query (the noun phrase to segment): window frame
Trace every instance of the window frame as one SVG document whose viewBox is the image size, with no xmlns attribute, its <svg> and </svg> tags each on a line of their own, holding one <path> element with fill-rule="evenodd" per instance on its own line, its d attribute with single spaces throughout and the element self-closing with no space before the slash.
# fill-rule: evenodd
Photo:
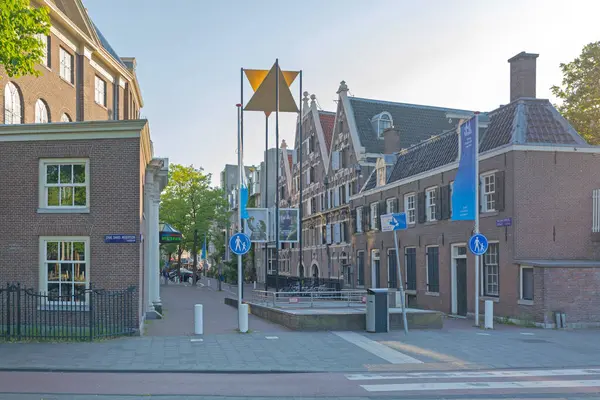
<svg viewBox="0 0 600 400">
<path fill-rule="evenodd" d="M 50 114 L 47 103 L 42 99 L 38 99 L 35 104 L 34 117 L 34 122 L 37 123 L 49 123 L 51 122 L 50 118 Z"/>
<path fill-rule="evenodd" d="M 437 205 L 438 198 L 437 200 L 437 186 L 433 186 L 425 189 L 426 222 L 432 222 L 437 221 L 436 216 L 438 203 Z M 433 195 L 433 203 L 432 200 L 432 193 Z"/>
<path fill-rule="evenodd" d="M 404 195 L 404 212 L 406 213 L 407 219 L 407 224 L 410 225 L 415 225 L 416 223 L 416 194 L 415 192 L 411 192 Z M 408 208 L 409 203 L 408 199 L 412 196 L 412 208 Z M 412 216 L 412 221 L 411 218 L 411 214 Z"/>
<path fill-rule="evenodd" d="M 430 245 L 425 247 L 426 274 L 426 293 L 433 295 L 439 295 L 440 291 L 440 258 L 439 245 Z M 429 248 L 437 248 L 437 278 L 438 282 L 437 283 L 437 291 L 430 290 L 429 267 Z"/>
<path fill-rule="evenodd" d="M 377 230 L 377 218 L 379 218 L 379 203 L 377 202 L 373 202 L 369 204 L 370 210 L 370 218 L 369 225 L 371 230 Z"/>
<path fill-rule="evenodd" d="M 74 86 L 74 55 L 72 54 L 63 47 L 59 45 L 59 74 L 60 78 Z M 67 56 L 67 60 L 65 60 L 65 56 Z M 66 61 L 69 61 L 68 66 Z M 68 73 L 68 76 L 64 76 Z"/>
<path fill-rule="evenodd" d="M 43 43 L 44 49 L 43 47 L 44 52 L 44 56 L 43 54 L 41 61 L 40 59 L 40 64 L 49 69 L 51 69 L 51 56 L 50 50 L 51 40 L 50 36 L 46 35 L 42 34 L 38 34 L 37 36 L 40 42 Z"/>
<path fill-rule="evenodd" d="M 41 306 L 55 309 L 67 306 L 69 310 L 76 311 L 85 311 L 89 305 L 89 297 L 90 277 L 91 262 L 90 251 L 90 236 L 40 236 L 38 244 L 39 250 L 39 284 L 40 292 L 48 293 L 48 284 L 53 281 L 48 281 L 47 252 L 47 247 L 46 243 L 51 242 L 83 242 L 84 246 L 85 258 L 84 262 L 78 262 L 86 265 L 85 272 L 86 279 L 84 283 L 86 289 L 85 300 L 82 302 L 64 301 L 60 300 L 56 301 L 51 301 L 44 295 Z M 68 264 L 75 265 L 74 260 L 69 260 Z M 75 284 L 74 279 L 69 282 Z"/>
<path fill-rule="evenodd" d="M 482 212 L 496 212 L 496 200 L 495 198 L 497 189 L 496 186 L 496 170 L 492 171 L 489 171 L 480 175 L 480 200 L 481 208 Z M 488 193 L 487 188 L 486 179 L 492 178 L 493 191 L 489 192 Z M 494 205 L 490 208 L 487 202 L 490 202 Z"/>
<path fill-rule="evenodd" d="M 358 206 L 356 209 L 356 233 L 363 233 L 363 206 Z"/>
<path fill-rule="evenodd" d="M 500 267 L 499 258 L 500 252 L 499 245 L 499 241 L 489 241 L 488 246 L 486 253 L 482 256 L 481 265 L 481 292 L 484 297 L 500 298 L 500 291 L 499 287 L 500 281 Z M 492 246 L 497 246 L 496 261 L 496 287 L 497 291 L 496 294 L 492 293 L 490 294 L 487 289 L 488 289 L 487 270 L 489 266 L 486 263 L 486 257 L 491 253 L 489 253 Z"/>
<path fill-rule="evenodd" d="M 72 120 L 69 114 L 65 113 L 64 112 L 61 116 L 60 122 L 63 123 L 68 123 L 72 122 Z"/>
<path fill-rule="evenodd" d="M 393 197 L 391 198 L 386 199 L 386 213 L 388 214 L 392 213 L 396 213 L 399 211 L 395 209 L 395 202 L 396 198 L 394 197 Z"/>
<path fill-rule="evenodd" d="M 15 125 L 22 124 L 24 119 L 23 104 L 23 98 L 20 90 L 18 86 L 12 81 L 8 81 L 4 87 L 4 93 L 3 91 L 4 101 L 4 124 L 9 125 Z M 9 122 L 8 117 L 9 111 L 11 117 Z M 7 107 L 8 103 L 11 106 Z"/>
<path fill-rule="evenodd" d="M 94 97 L 95 103 L 103 107 L 107 107 L 107 82 L 103 79 L 96 75 L 95 74 L 94 87 Z M 102 97 L 100 100 L 100 95 Z M 100 88 L 99 86 L 100 83 Z"/>
<path fill-rule="evenodd" d="M 89 213 L 90 205 L 90 160 L 87 158 L 43 158 L 39 160 L 39 168 L 38 173 L 39 177 L 38 181 L 39 205 L 38 212 L 43 213 Z M 85 174 L 86 178 L 85 182 L 85 186 L 79 185 L 70 185 L 70 187 L 86 187 L 86 206 L 78 206 L 74 205 L 70 206 L 49 206 L 48 201 L 46 181 L 47 177 L 47 166 L 55 164 L 61 165 L 70 164 L 85 164 Z"/>
<path fill-rule="evenodd" d="M 529 265 L 519 265 L 519 300 L 521 304 L 525 304 L 530 305 L 534 303 L 535 297 L 535 279 L 534 275 L 535 271 L 534 267 Z M 533 286 L 532 290 L 531 299 L 527 299 L 523 297 L 524 289 L 523 282 L 524 284 L 523 277 L 523 270 L 526 269 L 531 270 L 532 276 Z"/>
</svg>

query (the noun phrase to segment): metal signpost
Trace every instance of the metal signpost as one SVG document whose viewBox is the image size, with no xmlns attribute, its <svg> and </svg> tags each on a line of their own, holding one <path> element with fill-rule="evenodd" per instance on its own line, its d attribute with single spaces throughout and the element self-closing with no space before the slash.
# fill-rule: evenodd
<svg viewBox="0 0 600 400">
<path fill-rule="evenodd" d="M 408 326 L 407 321 L 405 301 L 404 283 L 402 276 L 400 265 L 400 258 L 397 231 L 407 229 L 406 213 L 394 213 L 390 214 L 381 215 L 381 228 L 382 232 L 394 231 L 394 242 L 395 246 L 397 270 L 401 298 L 401 302 L 404 330 L 405 334 L 408 334 Z"/>
</svg>

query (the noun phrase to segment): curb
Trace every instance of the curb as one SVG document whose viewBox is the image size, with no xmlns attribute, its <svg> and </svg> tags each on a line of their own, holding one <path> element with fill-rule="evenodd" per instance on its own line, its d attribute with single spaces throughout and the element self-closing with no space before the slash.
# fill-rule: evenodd
<svg viewBox="0 0 600 400">
<path fill-rule="evenodd" d="M 319 370 L 283 370 L 276 369 L 254 370 L 228 369 L 174 369 L 149 370 L 141 369 L 105 369 L 83 368 L 54 368 L 32 367 L 15 368 L 5 367 L 0 367 L 0 372 L 25 372 L 48 373 L 119 373 L 142 374 L 234 374 L 297 374 L 320 373 L 369 373 L 364 369 L 343 371 Z"/>
</svg>

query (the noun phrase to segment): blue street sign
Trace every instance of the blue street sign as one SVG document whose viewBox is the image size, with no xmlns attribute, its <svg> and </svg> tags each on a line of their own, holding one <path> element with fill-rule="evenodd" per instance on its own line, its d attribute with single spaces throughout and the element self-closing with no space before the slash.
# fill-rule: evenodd
<svg viewBox="0 0 600 400">
<path fill-rule="evenodd" d="M 251 246 L 251 242 L 249 236 L 243 233 L 236 233 L 231 237 L 229 242 L 229 246 L 232 252 L 237 255 L 244 255 L 250 250 Z"/>
<path fill-rule="evenodd" d="M 393 213 L 389 214 L 381 215 L 381 228 L 382 232 L 392 231 L 399 230 L 407 229 L 406 214 L 404 213 Z"/>
<path fill-rule="evenodd" d="M 479 256 L 485 254 L 488 248 L 488 240 L 483 234 L 479 233 L 472 236 L 469 241 L 469 248 L 472 253 Z"/>
</svg>

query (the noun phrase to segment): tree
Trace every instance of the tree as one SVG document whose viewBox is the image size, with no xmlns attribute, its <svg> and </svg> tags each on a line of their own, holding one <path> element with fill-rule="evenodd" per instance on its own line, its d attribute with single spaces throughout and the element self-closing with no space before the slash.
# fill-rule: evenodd
<svg viewBox="0 0 600 400">
<path fill-rule="evenodd" d="M 563 74 L 562 85 L 551 88 L 553 94 L 563 102 L 557 108 L 583 138 L 592 144 L 600 144 L 600 41 L 588 44 L 584 47 L 579 57 L 569 63 L 561 63 L 560 68 Z"/>
<path fill-rule="evenodd" d="M 205 235 L 208 243 L 215 235 L 215 226 L 222 226 L 228 218 L 227 203 L 221 189 L 210 187 L 211 176 L 192 166 L 186 166 L 175 164 L 170 167 L 168 184 L 161 195 L 160 219 L 182 232 L 183 238 L 178 250 L 178 269 L 181 269 L 181 253 L 185 250 L 190 250 L 197 255 L 198 249 L 193 246 L 194 231 L 198 230 L 198 245 L 200 249 Z M 194 274 L 198 266 L 194 264 Z"/>
<path fill-rule="evenodd" d="M 30 7 L 30 0 L 0 0 L 0 65 L 3 65 L 8 77 L 19 77 L 25 75 L 40 76 L 40 71 L 35 68 L 44 55 L 45 44 L 40 40 L 38 35 L 48 35 L 50 31 L 50 24 L 49 9 L 45 7 L 36 8 Z"/>
</svg>

